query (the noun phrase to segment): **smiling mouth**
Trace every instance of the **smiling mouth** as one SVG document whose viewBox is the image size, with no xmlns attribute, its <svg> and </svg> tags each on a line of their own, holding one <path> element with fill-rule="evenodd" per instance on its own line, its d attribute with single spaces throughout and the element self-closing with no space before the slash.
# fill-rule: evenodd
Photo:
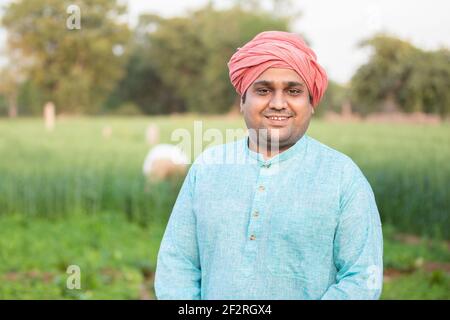
<svg viewBox="0 0 450 320">
<path fill-rule="evenodd" d="M 268 119 L 276 121 L 285 121 L 290 118 L 292 117 L 290 116 L 264 116 Z"/>
<path fill-rule="evenodd" d="M 270 116 L 265 116 L 266 119 L 268 119 L 266 123 L 268 127 L 271 127 L 280 128 L 288 126 L 290 120 L 289 119 L 293 116 L 272 116 L 268 115 Z"/>
</svg>

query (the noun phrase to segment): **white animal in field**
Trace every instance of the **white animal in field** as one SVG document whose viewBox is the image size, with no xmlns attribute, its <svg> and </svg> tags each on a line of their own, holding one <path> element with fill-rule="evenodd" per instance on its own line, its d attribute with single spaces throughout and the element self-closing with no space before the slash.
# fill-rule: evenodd
<svg viewBox="0 0 450 320">
<path fill-rule="evenodd" d="M 189 160 L 187 156 L 179 147 L 168 144 L 158 144 L 150 150 L 145 159 L 143 167 L 143 173 L 150 180 L 161 180 L 172 176 L 185 174 Z"/>
</svg>

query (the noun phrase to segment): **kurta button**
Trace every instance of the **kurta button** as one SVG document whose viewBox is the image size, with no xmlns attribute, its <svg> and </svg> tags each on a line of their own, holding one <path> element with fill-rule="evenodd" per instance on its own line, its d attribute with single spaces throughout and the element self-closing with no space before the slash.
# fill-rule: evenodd
<svg viewBox="0 0 450 320">
<path fill-rule="evenodd" d="M 258 189 L 260 190 L 258 191 L 262 191 L 261 192 L 265 190 L 265 187 L 262 185 L 260 185 Z"/>
<path fill-rule="evenodd" d="M 255 235 L 251 235 L 250 238 L 250 240 L 255 240 L 256 238 L 256 236 Z"/>
<path fill-rule="evenodd" d="M 259 211 L 256 210 L 256 212 L 255 210 L 253 216 L 256 217 L 260 216 L 259 215 Z"/>
</svg>

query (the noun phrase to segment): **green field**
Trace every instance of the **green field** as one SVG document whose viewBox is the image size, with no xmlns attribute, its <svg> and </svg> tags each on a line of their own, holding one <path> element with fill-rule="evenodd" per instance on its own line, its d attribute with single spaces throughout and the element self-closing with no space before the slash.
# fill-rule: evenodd
<svg viewBox="0 0 450 320">
<path fill-rule="evenodd" d="M 149 148 L 144 139 L 147 125 L 154 122 L 161 129 L 161 142 L 170 142 L 171 132 L 178 127 L 192 130 L 194 120 L 204 120 L 204 128 L 217 128 L 223 131 L 228 128 L 241 128 L 245 125 L 239 118 L 198 117 L 192 116 L 179 117 L 129 118 L 80 118 L 59 120 L 53 132 L 46 132 L 40 119 L 0 120 L 0 298 L 123 299 L 153 298 L 153 276 L 159 244 L 172 206 L 182 181 L 172 181 L 147 186 L 141 171 L 142 163 Z M 385 299 L 450 299 L 449 253 L 450 225 L 450 126 L 446 124 L 436 126 L 351 123 L 327 123 L 314 120 L 308 133 L 314 138 L 350 156 L 361 168 L 373 187 L 384 227 L 386 274 L 383 295 Z M 79 265 L 81 269 L 82 288 L 78 290 L 66 290 L 67 265 Z M 112 135 L 106 139 L 101 133 L 105 126 L 112 128 Z M 417 236 L 402 236 L 410 233 Z"/>
</svg>

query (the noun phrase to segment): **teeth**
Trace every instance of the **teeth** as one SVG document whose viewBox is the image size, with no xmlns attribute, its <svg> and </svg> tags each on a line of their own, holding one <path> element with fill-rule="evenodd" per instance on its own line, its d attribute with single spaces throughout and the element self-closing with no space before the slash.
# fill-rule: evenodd
<svg viewBox="0 0 450 320">
<path fill-rule="evenodd" d="M 288 118 L 286 117 L 268 117 L 272 120 L 277 120 L 282 121 L 280 120 L 285 120 Z"/>
</svg>

